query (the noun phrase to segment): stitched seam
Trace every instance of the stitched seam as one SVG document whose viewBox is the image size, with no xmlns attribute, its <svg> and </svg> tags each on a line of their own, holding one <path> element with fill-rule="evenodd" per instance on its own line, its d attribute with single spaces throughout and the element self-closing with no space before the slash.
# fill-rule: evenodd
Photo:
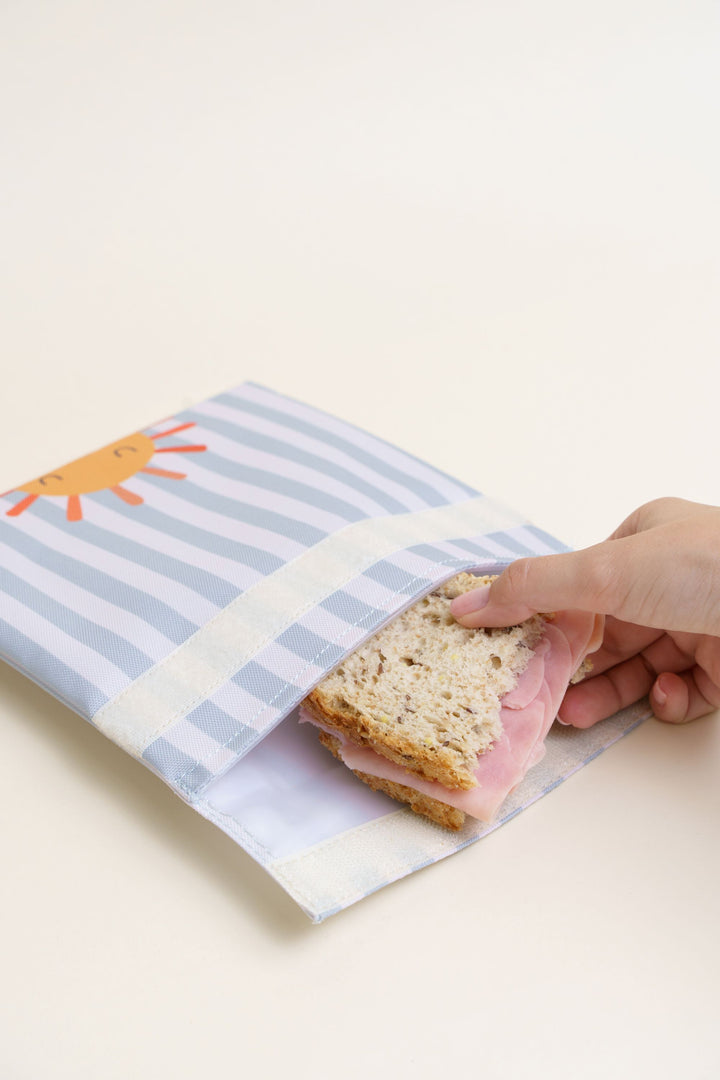
<svg viewBox="0 0 720 1080">
<path fill-rule="evenodd" d="M 206 799 L 195 799 L 188 804 L 205 816 L 224 831 L 227 831 L 220 821 L 226 821 L 232 837 L 239 841 L 248 854 L 253 855 L 254 851 L 265 856 L 265 860 L 260 864 L 265 868 L 272 863 L 272 854 L 265 845 L 261 843 L 253 833 L 248 830 L 231 814 L 221 811 Z"/>
<path fill-rule="evenodd" d="M 384 872 L 379 873 L 376 882 L 369 893 L 364 887 L 353 884 L 333 894 L 334 903 L 342 907 L 357 899 L 361 899 L 384 886 L 453 854 L 480 836 L 460 840 L 457 836 L 448 837 L 449 850 L 442 848 L 438 851 L 427 847 L 423 850 L 423 860 L 419 864 L 403 862 L 388 874 Z M 308 856 L 330 847 L 339 838 L 333 837 L 287 860 L 279 860 L 280 864 L 271 863 L 267 868 L 272 875 L 292 893 L 305 900 L 309 907 L 316 903 L 304 890 L 304 886 L 298 882 L 293 871 L 296 866 L 301 865 Z M 347 832 L 356 833 L 363 832 L 366 836 L 375 832 L 387 823 L 387 819 L 402 817 L 410 821 L 413 813 L 409 808 L 401 808 L 373 821 L 355 827 Z M 423 820 L 422 825 L 440 831 L 441 827 L 432 822 Z"/>
<path fill-rule="evenodd" d="M 295 855 L 269 862 L 264 867 L 286 890 L 289 894 L 305 904 L 320 920 L 350 903 L 365 897 L 402 877 L 434 864 L 492 833 L 549 793 L 626 735 L 633 731 L 653 714 L 648 706 L 646 709 L 637 708 L 643 714 L 608 743 L 542 789 L 530 800 L 505 816 L 497 819 L 478 832 L 473 831 L 449 850 L 434 852 L 426 850 L 424 859 L 421 863 L 402 867 L 397 875 L 381 877 L 369 892 L 354 884 L 332 896 L 336 904 L 332 909 L 318 910 L 316 901 L 297 880 L 294 873 L 295 868 L 310 856 L 328 849 L 342 836 L 362 830 L 367 834 L 377 830 L 388 817 L 410 817 L 412 811 L 407 808 L 402 808 L 369 822 L 353 827 L 345 832 L 318 842 Z M 219 814 L 236 823 L 238 833 L 252 839 L 266 853 L 266 848 L 231 815 L 226 815 L 219 811 L 208 800 L 202 799 L 190 804 L 207 808 L 215 815 Z M 432 822 L 423 820 L 422 824 L 430 828 L 446 832 Z"/>
<path fill-rule="evenodd" d="M 445 839 L 449 842 L 457 838 L 458 834 L 450 834 L 441 826 L 427 819 L 419 819 L 417 815 L 410 817 L 413 812 L 409 807 L 399 807 L 379 817 L 352 827 L 344 831 L 310 846 L 294 855 L 275 860 L 273 864 L 273 870 L 289 870 L 297 864 L 305 861 L 310 856 L 321 854 L 336 845 L 340 838 L 358 834 L 369 835 L 385 827 L 387 818 L 402 816 L 420 828 L 426 828 L 433 831 L 433 835 L 439 839 Z"/>
<path fill-rule="evenodd" d="M 203 763 L 219 751 L 224 749 L 241 733 L 241 729 L 235 731 L 225 742 L 214 747 L 185 771 L 175 782 L 178 786 L 182 786 L 184 790 L 189 791 L 188 785 L 183 783 L 186 777 L 191 777 Z M 342 640 L 354 629 L 358 628 L 365 620 L 369 618 L 371 613 L 368 613 L 350 625 L 336 638 L 330 641 L 301 669 L 296 678 L 300 678 L 308 668 L 312 667 L 328 648 L 341 644 Z M 285 692 L 287 687 L 294 684 L 286 683 L 285 687 L 278 691 L 269 702 L 263 704 L 249 720 L 244 723 L 244 727 L 250 726 L 255 719 L 263 712 L 271 707 L 276 699 Z M 458 557 L 454 557 L 439 561 L 435 565 L 439 566 L 459 562 L 471 566 L 478 564 L 470 560 L 465 561 Z M 423 575 L 417 575 L 409 583 L 391 595 L 390 601 L 420 580 L 426 580 Z M 431 587 L 438 583 L 433 581 Z M 302 691 L 302 686 L 296 688 Z M 263 732 L 257 732 L 259 737 Z"/>
<path fill-rule="evenodd" d="M 213 626 L 228 611 L 227 607 L 219 611 L 208 622 L 203 624 L 190 638 L 183 642 L 171 653 L 156 665 L 146 671 L 111 701 L 102 706 L 93 716 L 93 720 L 98 726 L 102 726 L 102 718 L 98 721 L 98 717 L 102 711 L 119 704 L 137 687 L 151 678 L 160 664 L 164 665 L 171 657 L 175 655 L 191 642 L 195 636 Z M 276 640 L 280 633 L 287 629 L 303 615 L 316 606 L 318 602 L 311 600 L 295 610 L 286 621 L 282 629 L 274 634 L 268 634 L 262 639 L 253 653 L 253 657 Z M 185 708 L 181 715 L 185 715 L 227 681 L 239 668 L 229 667 L 221 674 L 203 691 L 192 699 Z M 370 566 L 401 551 L 407 551 L 406 547 L 395 549 L 379 559 L 377 555 L 372 556 L 358 566 L 334 588 L 333 593 L 361 574 Z M 168 724 L 162 723 L 147 736 L 146 748 L 155 737 L 165 730 L 180 717 L 178 716 Z M 462 503 L 448 504 L 448 506 L 461 507 Z M 260 585 L 268 579 L 263 579 L 256 584 Z M 236 599 L 247 595 L 248 590 Z M 339 532 L 331 535 L 338 536 Z M 290 562 L 284 566 L 291 566 Z M 302 558 L 302 554 L 296 558 Z"/>
<path fill-rule="evenodd" d="M 239 667 L 235 664 L 229 666 L 204 690 L 198 694 L 186 705 L 181 714 L 168 724 L 162 722 L 148 737 L 148 746 L 157 735 L 166 730 L 177 720 L 182 718 L 192 711 L 195 706 L 203 702 L 216 690 L 222 686 L 270 645 L 275 642 L 280 635 L 292 627 L 301 617 L 320 605 L 322 601 L 311 599 L 288 616 L 287 620 L 281 629 L 272 635 L 267 635 L 261 641 L 250 657 Z M 375 555 L 370 562 L 363 564 L 347 577 L 334 587 L 332 592 L 336 592 L 362 574 L 369 567 L 380 561 Z M 318 654 L 299 672 L 298 677 L 326 651 L 327 647 L 337 644 L 356 624 L 350 624 L 342 633 L 341 638 L 328 642 Z M 132 684 L 115 700 L 119 701 L 123 695 L 129 692 L 132 688 Z M 389 599 L 393 599 L 399 593 L 395 592 Z M 253 720 L 258 716 L 262 709 L 252 717 Z M 326 599 L 333 593 L 329 593 L 322 600 Z M 396 554 L 398 550 L 408 549 L 396 549 L 392 554 Z M 214 748 L 211 753 L 215 752 Z"/>
</svg>

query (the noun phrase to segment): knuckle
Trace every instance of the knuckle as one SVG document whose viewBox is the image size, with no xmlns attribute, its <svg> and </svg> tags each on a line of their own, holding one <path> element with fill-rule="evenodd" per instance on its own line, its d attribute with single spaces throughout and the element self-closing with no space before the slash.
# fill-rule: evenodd
<svg viewBox="0 0 720 1080">
<path fill-rule="evenodd" d="M 720 707 L 720 642 L 717 638 L 703 637 L 696 650 L 695 659 L 698 669 L 696 673 L 696 683 L 703 696 L 709 704 L 710 710 Z"/>
<path fill-rule="evenodd" d="M 628 536 L 647 531 L 661 525 L 687 517 L 700 505 L 676 496 L 664 496 L 649 501 L 640 505 L 625 519 L 612 535 L 612 539 Z"/>
<path fill-rule="evenodd" d="M 507 567 L 498 582 L 502 592 L 514 596 L 522 596 L 527 590 L 529 580 L 530 566 L 532 561 L 529 557 L 516 560 Z"/>
<path fill-rule="evenodd" d="M 692 504 L 683 498 L 672 496 L 664 496 L 650 501 L 640 507 L 638 512 L 646 528 L 684 515 Z"/>
<path fill-rule="evenodd" d="M 616 545 L 607 545 L 597 549 L 581 568 L 583 579 L 578 585 L 593 600 L 596 611 L 628 621 L 650 626 L 657 626 L 656 610 L 662 605 L 664 591 L 663 580 L 654 573 L 649 573 L 642 552 L 634 538 L 627 538 Z"/>
<path fill-rule="evenodd" d="M 622 599 L 623 588 L 622 578 L 612 552 L 604 549 L 597 549 L 581 569 L 583 591 L 594 598 L 597 611 L 605 614 L 612 613 Z"/>
</svg>

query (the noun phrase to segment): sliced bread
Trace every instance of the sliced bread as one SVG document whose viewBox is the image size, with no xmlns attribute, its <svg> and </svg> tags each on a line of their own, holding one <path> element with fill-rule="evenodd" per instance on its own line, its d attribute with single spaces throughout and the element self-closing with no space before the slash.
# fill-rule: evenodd
<svg viewBox="0 0 720 1080">
<path fill-rule="evenodd" d="M 361 746 L 366 746 L 414 774 L 452 788 L 470 789 L 476 785 L 477 755 L 487 751 L 501 734 L 500 699 L 514 688 L 543 632 L 544 618 L 539 615 L 508 629 L 469 629 L 460 625 L 449 612 L 452 598 L 488 583 L 494 578 L 460 573 L 408 608 L 342 662 L 305 699 L 302 706 L 324 729 L 337 732 Z M 452 809 L 438 803 L 438 816 Z M 381 782 L 374 778 L 372 786 L 379 787 Z"/>
</svg>

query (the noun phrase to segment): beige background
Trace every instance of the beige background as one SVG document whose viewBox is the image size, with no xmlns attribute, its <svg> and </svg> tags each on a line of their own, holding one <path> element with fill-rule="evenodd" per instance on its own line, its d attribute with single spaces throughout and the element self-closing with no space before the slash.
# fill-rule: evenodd
<svg viewBox="0 0 720 1080">
<path fill-rule="evenodd" d="M 547 1 L 245 0 L 6 3 L 0 5 L 2 401 L 0 491 L 248 377 L 331 410 L 526 511 L 534 521 L 577 547 L 601 539 L 638 503 L 666 493 L 718 503 L 717 218 L 718 41 L 710 3 L 676 0 Z M 650 722 L 481 844 L 387 889 L 316 928 L 245 854 L 95 731 L 15 673 L 1 668 L 0 711 L 3 751 L 0 1042 L 2 1080 L 360 1076 L 715 1077 L 720 1066 L 717 1032 L 720 733 L 716 716 L 679 729 Z"/>
</svg>

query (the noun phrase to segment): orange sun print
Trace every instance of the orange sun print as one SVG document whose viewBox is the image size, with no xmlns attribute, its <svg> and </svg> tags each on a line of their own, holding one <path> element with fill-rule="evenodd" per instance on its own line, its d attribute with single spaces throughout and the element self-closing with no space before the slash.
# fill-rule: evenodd
<svg viewBox="0 0 720 1080">
<path fill-rule="evenodd" d="M 67 496 L 67 520 L 82 521 L 80 496 L 103 490 L 109 490 L 131 506 L 143 503 L 142 497 L 124 487 L 123 483 L 135 475 L 144 473 L 176 480 L 185 479 L 187 474 L 152 466 L 148 464 L 156 453 L 205 452 L 206 445 L 189 445 L 166 447 L 155 447 L 155 441 L 195 426 L 190 421 L 153 436 L 138 432 L 63 466 L 56 472 L 48 474 L 12 490 L 26 493 L 26 497 L 6 512 L 6 516 L 18 517 L 41 496 Z"/>
</svg>

